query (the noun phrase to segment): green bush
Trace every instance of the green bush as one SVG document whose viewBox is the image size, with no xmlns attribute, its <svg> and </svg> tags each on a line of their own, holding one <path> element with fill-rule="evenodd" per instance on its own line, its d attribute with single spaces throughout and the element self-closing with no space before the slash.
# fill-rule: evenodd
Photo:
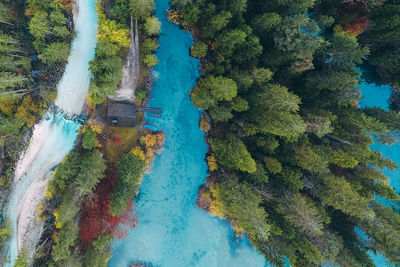
<svg viewBox="0 0 400 267">
<path fill-rule="evenodd" d="M 144 99 L 146 96 L 146 90 L 141 87 L 138 87 L 135 92 L 135 97 L 138 99 Z"/>
<path fill-rule="evenodd" d="M 97 134 L 90 128 L 88 128 L 84 134 L 82 140 L 82 147 L 85 149 L 90 150 L 97 146 L 99 142 L 98 143 Z"/>
<path fill-rule="evenodd" d="M 191 54 L 193 57 L 202 58 L 206 56 L 207 55 L 208 47 L 204 42 L 198 42 L 191 46 Z"/>
<path fill-rule="evenodd" d="M 158 64 L 158 59 L 155 55 L 151 54 L 149 54 L 144 57 L 143 61 L 148 67 L 152 67 Z"/>
</svg>

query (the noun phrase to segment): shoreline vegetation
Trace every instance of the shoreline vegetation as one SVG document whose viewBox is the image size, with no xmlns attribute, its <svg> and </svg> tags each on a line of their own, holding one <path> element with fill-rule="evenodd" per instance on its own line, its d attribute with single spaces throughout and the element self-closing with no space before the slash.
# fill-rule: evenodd
<svg viewBox="0 0 400 267">
<path fill-rule="evenodd" d="M 346 3 L 330 1 L 240 1 L 174 0 L 168 18 L 193 34 L 195 42 L 190 51 L 191 55 L 201 59 L 202 74 L 191 94 L 193 103 L 206 112 L 199 122 L 210 148 L 206 158 L 210 176 L 200 189 L 197 201 L 198 206 L 213 215 L 228 220 L 237 235 L 246 234 L 254 246 L 275 266 L 284 266 L 284 258 L 293 266 L 310 266 L 330 263 L 342 266 L 375 266 L 367 252 L 379 252 L 392 264 L 399 264 L 400 245 L 395 241 L 400 235 L 400 216 L 396 210 L 400 197 L 388 183 L 388 178 L 382 173 L 383 169 L 393 170 L 398 167 L 396 163 L 369 148 L 375 135 L 379 143 L 390 144 L 396 141 L 391 133 L 400 127 L 400 121 L 394 112 L 373 108 L 359 109 L 357 101 L 362 97 L 357 86 L 359 74 L 354 67 L 359 66 L 365 74 L 381 78 L 396 87 L 397 69 L 392 66 L 397 63 L 397 55 L 388 64 L 386 60 L 397 52 L 396 42 L 400 37 L 395 19 L 400 5 L 394 1 L 376 2 L 361 1 Z M 386 207 L 375 199 L 375 195 L 384 198 L 395 208 Z M 369 238 L 363 241 L 358 238 L 358 229 Z"/>
<path fill-rule="evenodd" d="M 135 93 L 135 105 L 142 105 L 147 101 L 146 97 L 151 89 L 150 70 L 159 61 L 153 53 L 158 47 L 157 39 L 160 29 L 160 24 L 154 15 L 155 6 L 153 0 L 137 1 L 115 0 L 113 6 L 107 1 L 97 1 L 96 10 L 99 23 L 97 37 L 98 41 L 94 58 L 89 65 L 94 77 L 86 99 L 87 104 L 86 113 L 90 116 L 86 124 L 80 128 L 75 148 L 54 171 L 45 193 L 45 198 L 37 208 L 38 220 L 45 221 L 45 229 L 37 247 L 36 255 L 31 259 L 23 248 L 14 266 L 25 266 L 29 263 L 35 266 L 40 266 L 72 264 L 74 266 L 106 266 L 111 256 L 110 242 L 115 238 L 122 238 L 127 235 L 128 230 L 136 226 L 137 220 L 132 212 L 133 204 L 133 197 L 137 195 L 144 172 L 150 169 L 155 154 L 161 153 L 165 133 L 158 131 L 150 131 L 140 126 L 143 120 L 143 114 L 138 114 L 137 126 L 133 128 L 124 128 L 105 125 L 105 112 L 109 96 L 115 95 L 123 78 L 122 67 L 130 45 L 129 32 L 131 17 L 138 22 L 139 30 L 141 68 L 138 88 Z"/>
<path fill-rule="evenodd" d="M 0 42 L 1 46 L 0 55 L 0 153 L 0 206 L 2 210 L 9 194 L 11 179 L 15 169 L 15 165 L 20 155 L 26 148 L 31 135 L 33 126 L 37 123 L 48 107 L 55 101 L 57 94 L 56 87 L 65 68 L 72 38 L 73 25 L 72 4 L 70 0 L 57 1 L 0 1 Z M 0 220 L 0 266 L 4 263 L 10 226 L 2 214 Z"/>
</svg>

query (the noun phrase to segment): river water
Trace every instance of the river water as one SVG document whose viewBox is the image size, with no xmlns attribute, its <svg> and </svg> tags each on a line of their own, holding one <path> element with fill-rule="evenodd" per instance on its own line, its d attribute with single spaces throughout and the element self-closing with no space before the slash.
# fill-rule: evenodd
<svg viewBox="0 0 400 267">
<path fill-rule="evenodd" d="M 32 247 L 40 234 L 41 223 L 36 221 L 36 206 L 41 199 L 52 168 L 61 162 L 68 152 L 73 148 L 79 124 L 75 122 L 65 120 L 60 117 L 47 113 L 44 117 L 35 127 L 28 148 L 17 164 L 15 175 L 12 185 L 12 192 L 7 207 L 6 214 L 12 225 L 12 234 L 9 251 L 10 264 L 7 266 L 12 266 L 18 252 L 23 246 Z M 88 69 L 88 63 L 94 56 L 94 50 L 97 42 L 96 33 L 97 18 L 95 7 L 95 0 L 78 0 L 79 13 L 74 18 L 76 35 L 73 42 L 71 51 L 65 71 L 61 80 L 57 87 L 58 93 L 56 104 L 62 109 L 71 113 L 81 113 L 90 82 L 91 74 Z"/>
<path fill-rule="evenodd" d="M 168 22 L 165 11 L 168 7 L 168 0 L 156 0 L 156 14 L 162 24 L 161 34 L 159 39 L 160 47 L 157 53 L 160 62 L 154 69 L 153 76 L 158 78 L 150 95 L 150 106 L 164 108 L 163 119 L 147 117 L 148 122 L 165 131 L 165 141 L 164 150 L 161 155 L 156 157 L 151 173 L 144 177 L 139 196 L 135 201 L 135 207 L 139 220 L 138 226 L 129 233 L 128 237 L 114 242 L 112 246 L 114 250 L 109 266 L 126 267 L 132 261 L 148 262 L 156 266 L 204 266 L 209 267 L 216 266 L 220 267 L 249 266 L 254 267 L 266 265 L 265 259 L 244 239 L 236 243 L 234 239 L 234 234 L 227 222 L 211 216 L 196 206 L 196 200 L 199 186 L 204 183 L 207 175 L 207 168 L 204 160 L 207 149 L 204 139 L 204 134 L 199 128 L 198 123 L 200 116 L 200 111 L 192 105 L 188 91 L 195 85 L 196 79 L 199 75 L 199 61 L 189 56 L 189 49 L 193 42 L 190 34 L 179 29 L 177 25 Z"/>
</svg>

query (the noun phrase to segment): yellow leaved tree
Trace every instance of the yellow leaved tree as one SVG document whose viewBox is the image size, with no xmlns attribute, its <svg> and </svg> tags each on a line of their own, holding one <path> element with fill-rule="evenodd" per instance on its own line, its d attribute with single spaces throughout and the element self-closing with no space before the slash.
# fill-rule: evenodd
<svg viewBox="0 0 400 267">
<path fill-rule="evenodd" d="M 209 168 L 210 171 L 214 171 L 218 169 L 218 165 L 214 154 L 211 155 L 207 157 L 207 161 Z"/>
<path fill-rule="evenodd" d="M 104 9 L 100 1 L 97 4 L 97 11 L 99 23 L 97 36 L 98 40 L 103 41 L 110 41 L 117 44 L 121 47 L 129 47 L 130 43 L 129 34 L 129 29 L 125 28 L 113 20 L 107 19 L 104 13 Z"/>
</svg>

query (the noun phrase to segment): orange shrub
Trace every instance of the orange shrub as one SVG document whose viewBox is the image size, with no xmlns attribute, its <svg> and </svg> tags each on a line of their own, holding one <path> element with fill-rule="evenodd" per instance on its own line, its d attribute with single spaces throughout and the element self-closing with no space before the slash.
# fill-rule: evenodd
<svg viewBox="0 0 400 267">
<path fill-rule="evenodd" d="M 68 11 L 72 10 L 72 1 L 70 0 L 58 0 L 59 3 L 61 3 L 63 10 Z"/>
<path fill-rule="evenodd" d="M 146 148 L 149 147 L 154 147 L 156 144 L 157 140 L 155 135 L 147 134 L 149 135 L 145 135 L 140 138 L 140 143 L 146 146 Z"/>
<path fill-rule="evenodd" d="M 30 17 L 32 17 L 37 10 L 35 7 L 29 7 L 31 8 L 27 8 L 25 11 L 25 16 Z"/>
<path fill-rule="evenodd" d="M 159 132 L 161 133 L 156 134 L 156 146 L 163 146 L 165 137 L 165 133 L 163 132 Z"/>
<path fill-rule="evenodd" d="M 244 232 L 244 229 L 240 226 L 236 224 L 232 224 L 232 229 L 234 230 L 235 234 L 236 238 L 237 237 L 241 234 L 240 233 Z"/>
<path fill-rule="evenodd" d="M 200 129 L 204 132 L 208 132 L 211 128 L 210 122 L 209 121 L 209 117 L 207 116 L 203 116 L 200 121 Z"/>
</svg>

